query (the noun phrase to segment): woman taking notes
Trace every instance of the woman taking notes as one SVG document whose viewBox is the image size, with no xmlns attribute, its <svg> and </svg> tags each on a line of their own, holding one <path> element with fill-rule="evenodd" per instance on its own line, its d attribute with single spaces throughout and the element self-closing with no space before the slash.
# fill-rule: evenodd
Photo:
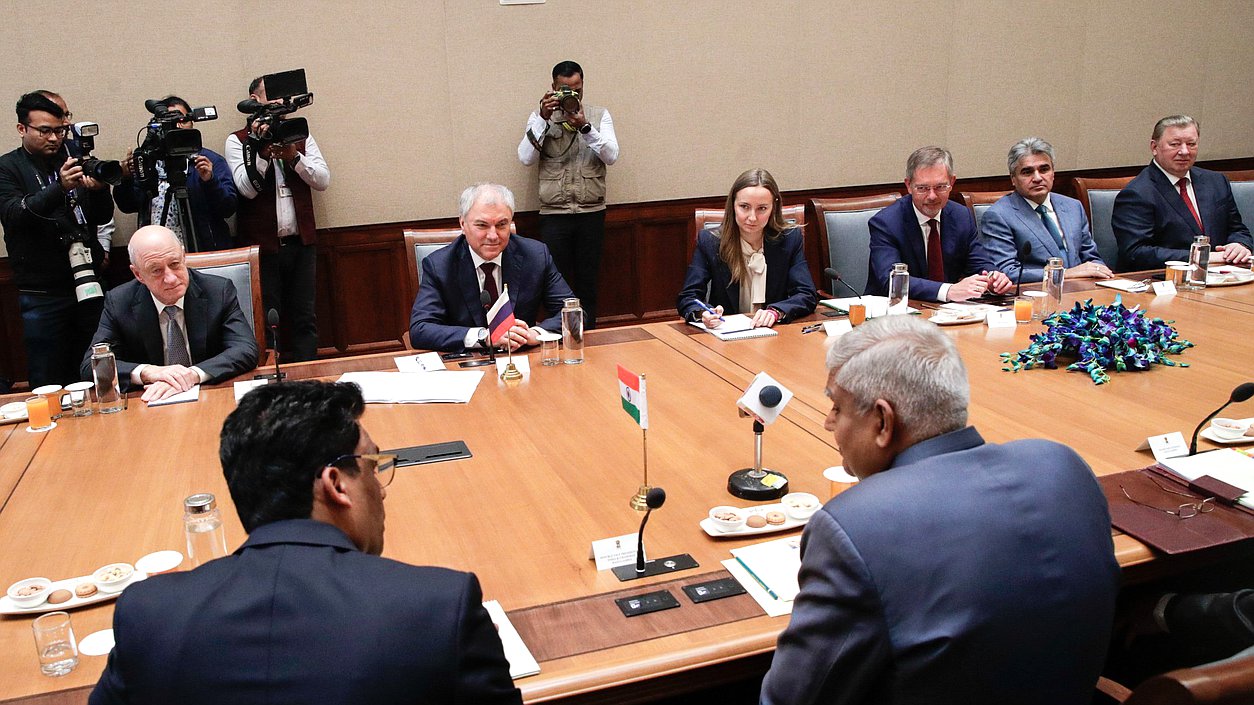
<svg viewBox="0 0 1254 705">
<path fill-rule="evenodd" d="M 687 321 L 700 321 L 711 329 L 720 325 L 725 310 L 751 316 L 755 327 L 769 327 L 813 313 L 817 302 L 817 295 L 804 257 L 802 231 L 797 227 L 788 228 L 782 216 L 780 192 L 774 179 L 765 169 L 751 169 L 738 177 L 730 190 L 721 227 L 698 233 L 696 249 L 677 302 L 678 311 Z"/>
</svg>

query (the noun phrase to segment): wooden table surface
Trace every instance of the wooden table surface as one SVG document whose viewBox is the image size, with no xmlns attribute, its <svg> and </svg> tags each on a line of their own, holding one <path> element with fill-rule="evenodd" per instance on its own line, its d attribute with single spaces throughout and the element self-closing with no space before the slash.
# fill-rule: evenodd
<svg viewBox="0 0 1254 705">
<path fill-rule="evenodd" d="M 752 425 L 736 414 L 735 401 L 756 372 L 766 370 L 797 396 L 765 436 L 765 464 L 788 475 L 795 490 L 829 496 L 822 469 L 841 463 L 832 438 L 822 427 L 829 405 L 823 394 L 825 335 L 801 335 L 799 325 L 781 326 L 777 337 L 725 343 L 680 323 L 590 332 L 585 365 L 542 368 L 535 354 L 531 380 L 509 387 L 487 374 L 467 405 L 369 405 L 362 422 L 382 449 L 463 438 L 475 456 L 468 460 L 401 469 L 388 491 L 385 556 L 412 563 L 442 565 L 478 573 L 487 599 L 498 599 L 507 611 L 619 590 L 623 585 L 587 560 L 591 540 L 635 532 L 640 517 L 626 504 L 641 480 L 641 432 L 619 406 L 615 364 L 647 375 L 651 426 L 648 438 L 651 482 L 667 489 L 668 501 L 648 523 L 649 554 L 691 553 L 705 571 L 718 570 L 729 549 L 751 541 L 708 538 L 697 524 L 713 504 L 744 504 L 725 493 L 727 473 L 752 463 Z M 213 491 L 223 509 L 229 546 L 243 542 L 217 459 L 217 434 L 234 401 L 230 386 L 202 390 L 201 402 L 149 409 L 133 398 L 126 413 L 65 420 L 49 434 L 27 433 L 25 424 L 0 428 L 0 584 L 39 574 L 55 579 L 84 575 L 107 562 L 132 561 L 151 551 L 183 547 L 181 500 L 192 492 Z M 1041 436 L 1074 446 L 1100 475 L 1148 465 L 1153 458 L 1134 449 L 1148 434 L 1191 429 L 1250 374 L 1250 344 L 1244 336 L 1254 318 L 1254 285 L 1163 297 L 1124 294 L 1124 301 L 1174 321 L 1184 337 L 1198 344 L 1176 358 L 1192 366 L 1113 375 L 1110 384 L 1096 386 L 1084 374 L 1058 370 L 1002 371 L 998 353 L 1021 350 L 1039 323 L 1001 330 L 978 325 L 948 327 L 963 356 L 972 384 L 971 421 L 990 442 Z M 768 656 L 788 618 L 758 617 L 540 663 L 541 674 L 517 681 L 528 701 L 646 694 L 668 679 L 707 678 L 723 664 Z M 58 680 L 39 675 L 28 617 L 0 617 L 0 703 L 66 690 L 66 702 L 81 702 L 104 666 L 104 657 L 84 657 L 74 673 Z M 344 370 L 392 369 L 391 354 L 290 365 L 292 377 L 333 376 Z M 112 602 L 72 611 L 78 637 L 111 626 Z M 1117 535 L 1116 550 L 1124 566 L 1160 563 L 1139 542 Z M 1110 302 L 1117 292 L 1103 289 L 1069 293 L 1067 298 Z M 641 589 L 667 578 L 640 580 Z"/>
</svg>

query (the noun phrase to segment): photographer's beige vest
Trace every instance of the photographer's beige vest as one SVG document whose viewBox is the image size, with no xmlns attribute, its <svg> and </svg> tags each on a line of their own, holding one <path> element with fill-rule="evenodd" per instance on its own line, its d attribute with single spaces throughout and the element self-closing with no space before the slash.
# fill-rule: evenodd
<svg viewBox="0 0 1254 705">
<path fill-rule="evenodd" d="M 605 210 L 606 166 L 578 133 L 569 132 L 560 125 L 550 124 L 540 154 L 538 195 L 541 203 L 540 214 L 584 213 Z M 599 126 L 605 113 L 603 108 L 585 105 L 585 117 L 595 127 Z"/>
</svg>

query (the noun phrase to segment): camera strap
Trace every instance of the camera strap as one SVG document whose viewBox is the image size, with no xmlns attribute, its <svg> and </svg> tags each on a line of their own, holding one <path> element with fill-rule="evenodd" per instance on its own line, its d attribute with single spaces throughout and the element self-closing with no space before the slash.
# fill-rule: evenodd
<svg viewBox="0 0 1254 705">
<path fill-rule="evenodd" d="M 258 171 L 256 167 L 256 143 L 250 136 L 243 141 L 243 158 L 246 174 L 254 190 L 259 193 L 263 190 L 265 184 L 263 178 Z"/>
</svg>

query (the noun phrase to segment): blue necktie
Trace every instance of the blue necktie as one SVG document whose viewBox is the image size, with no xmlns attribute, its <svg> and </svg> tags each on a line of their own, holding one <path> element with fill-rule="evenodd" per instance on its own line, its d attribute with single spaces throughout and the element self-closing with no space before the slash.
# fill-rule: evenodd
<svg viewBox="0 0 1254 705">
<path fill-rule="evenodd" d="M 1049 211 L 1044 204 L 1040 204 L 1034 209 L 1040 216 L 1045 226 L 1054 239 L 1061 250 L 1065 252 L 1066 248 L 1065 241 L 1058 227 L 1053 218 L 1049 217 Z"/>
</svg>

